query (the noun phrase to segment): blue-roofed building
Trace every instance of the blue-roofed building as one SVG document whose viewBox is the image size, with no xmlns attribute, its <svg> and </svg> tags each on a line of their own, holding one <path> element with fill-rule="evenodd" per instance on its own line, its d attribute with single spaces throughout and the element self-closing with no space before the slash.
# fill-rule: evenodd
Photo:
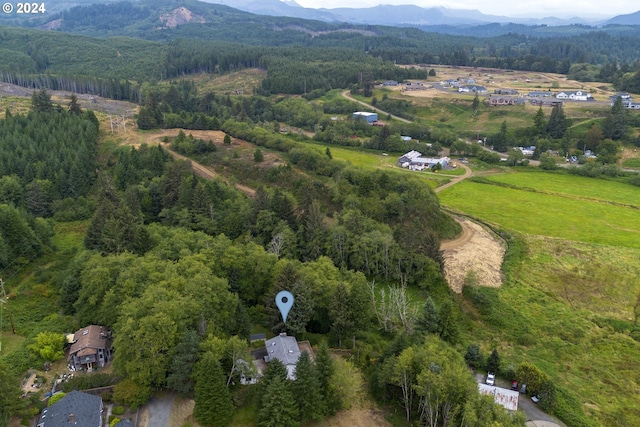
<svg viewBox="0 0 640 427">
<path fill-rule="evenodd" d="M 71 425 L 86 427 L 103 427 L 103 422 L 102 415 L 103 409 L 103 405 L 101 397 L 81 392 L 74 390 L 52 405 L 43 410 L 36 427 L 68 427 Z"/>
<path fill-rule="evenodd" d="M 378 121 L 378 117 L 377 113 L 367 112 L 354 112 L 353 114 L 353 118 L 354 120 L 363 119 L 367 121 L 370 124 Z"/>
</svg>

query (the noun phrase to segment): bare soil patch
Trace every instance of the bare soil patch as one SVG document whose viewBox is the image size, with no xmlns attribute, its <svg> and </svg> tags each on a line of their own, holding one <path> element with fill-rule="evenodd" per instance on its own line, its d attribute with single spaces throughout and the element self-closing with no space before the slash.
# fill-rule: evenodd
<svg viewBox="0 0 640 427">
<path fill-rule="evenodd" d="M 316 425 L 319 427 L 368 427 L 374 426 L 379 427 L 393 427 L 385 418 L 383 412 L 374 406 L 369 407 L 357 408 L 341 411 L 337 414 L 324 420 Z"/>
<path fill-rule="evenodd" d="M 455 219 L 461 224 L 463 231 L 459 237 L 451 241 L 446 241 L 441 244 L 441 249 L 444 253 L 445 267 L 445 277 L 452 290 L 457 293 L 461 293 L 466 280 L 471 271 L 476 276 L 478 286 L 500 287 L 503 279 L 501 267 L 506 249 L 505 243 L 484 227 L 468 219 L 459 217 Z"/>
<path fill-rule="evenodd" d="M 195 403 L 194 399 L 177 398 L 174 404 L 169 421 L 168 427 L 182 427 L 185 423 L 190 422 L 194 426 L 199 426 L 199 424 L 194 420 L 192 415 Z"/>
</svg>

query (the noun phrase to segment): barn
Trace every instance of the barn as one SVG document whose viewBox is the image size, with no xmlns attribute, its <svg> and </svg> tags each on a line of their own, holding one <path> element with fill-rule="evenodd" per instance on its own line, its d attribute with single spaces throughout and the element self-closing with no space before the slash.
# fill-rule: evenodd
<svg viewBox="0 0 640 427">
<path fill-rule="evenodd" d="M 377 113 L 367 112 L 354 112 L 353 114 L 353 118 L 354 120 L 363 119 L 367 121 L 370 124 L 378 121 L 378 117 Z"/>
</svg>

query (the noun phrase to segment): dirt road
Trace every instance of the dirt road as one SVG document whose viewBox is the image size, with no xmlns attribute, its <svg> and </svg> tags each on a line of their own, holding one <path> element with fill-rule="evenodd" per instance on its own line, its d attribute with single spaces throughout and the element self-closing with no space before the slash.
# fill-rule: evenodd
<svg viewBox="0 0 640 427">
<path fill-rule="evenodd" d="M 167 129 L 164 130 L 146 133 L 142 139 L 128 139 L 125 143 L 137 148 L 144 143 L 148 145 L 161 145 L 173 158 L 191 162 L 192 168 L 197 175 L 207 179 L 221 178 L 230 185 L 233 185 L 223 176 L 218 174 L 214 171 L 174 151 L 169 148 L 170 144 L 163 142 L 166 137 L 176 137 L 181 129 Z M 212 141 L 219 144 L 223 143 L 225 133 L 220 131 L 190 130 L 184 130 L 184 132 L 190 134 L 195 138 Z M 250 197 L 255 197 L 255 189 L 237 183 L 233 186 Z"/>
<path fill-rule="evenodd" d="M 349 100 L 357 103 L 367 107 L 368 108 L 383 114 L 388 115 L 397 120 L 406 123 L 411 123 L 411 121 L 391 114 L 378 108 L 371 106 L 371 105 L 364 102 L 358 100 L 350 96 L 349 91 L 350 90 L 345 90 L 340 94 L 344 97 Z"/>
</svg>

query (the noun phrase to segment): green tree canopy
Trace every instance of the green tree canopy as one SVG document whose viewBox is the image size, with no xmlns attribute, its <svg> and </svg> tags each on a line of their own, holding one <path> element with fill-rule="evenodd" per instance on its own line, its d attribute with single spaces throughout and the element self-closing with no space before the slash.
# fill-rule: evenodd
<svg viewBox="0 0 640 427">
<path fill-rule="evenodd" d="M 195 389 L 195 404 L 193 414 L 197 421 L 204 426 L 209 427 L 225 427 L 229 425 L 232 419 L 234 407 L 230 392 L 225 383 L 225 377 L 222 371 L 220 364 L 215 355 L 206 351 L 197 364 L 194 371 Z"/>
</svg>

